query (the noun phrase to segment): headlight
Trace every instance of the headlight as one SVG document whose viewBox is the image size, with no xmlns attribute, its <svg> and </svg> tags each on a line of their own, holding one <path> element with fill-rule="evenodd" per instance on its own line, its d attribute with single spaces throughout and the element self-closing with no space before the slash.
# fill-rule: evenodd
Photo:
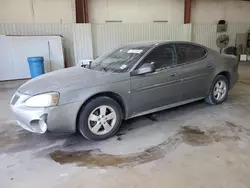
<svg viewBox="0 0 250 188">
<path fill-rule="evenodd" d="M 59 100 L 59 93 L 55 92 L 50 92 L 52 93 L 46 93 L 38 95 L 31 97 L 24 102 L 24 105 L 30 107 L 47 107 L 56 106 L 58 104 Z"/>
</svg>

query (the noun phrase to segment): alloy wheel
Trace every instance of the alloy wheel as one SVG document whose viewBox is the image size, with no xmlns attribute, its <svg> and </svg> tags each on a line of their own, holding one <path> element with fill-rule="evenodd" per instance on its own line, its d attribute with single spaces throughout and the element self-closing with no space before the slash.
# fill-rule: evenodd
<svg viewBox="0 0 250 188">
<path fill-rule="evenodd" d="M 221 80 L 217 82 L 214 88 L 213 92 L 214 98 L 218 101 L 224 100 L 222 99 L 226 96 L 227 90 L 227 83 L 226 85 L 225 81 Z"/>
<path fill-rule="evenodd" d="M 117 120 L 117 116 L 115 110 L 111 107 L 106 105 L 102 105 L 94 109 L 90 114 L 88 118 L 88 125 L 89 129 L 93 134 L 98 135 L 103 135 L 108 133 L 112 130 L 115 125 Z"/>
</svg>

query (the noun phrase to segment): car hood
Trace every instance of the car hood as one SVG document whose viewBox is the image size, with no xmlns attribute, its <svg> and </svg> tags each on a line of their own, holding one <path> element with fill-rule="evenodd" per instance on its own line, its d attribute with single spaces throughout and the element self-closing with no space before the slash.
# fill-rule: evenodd
<svg viewBox="0 0 250 188">
<path fill-rule="evenodd" d="M 114 73 L 98 71 L 77 67 L 68 68 L 57 71 L 51 72 L 30 80 L 28 81 L 17 90 L 20 92 L 29 95 L 34 95 L 42 93 L 55 91 L 58 92 L 66 91 L 98 86 L 99 85 L 108 84 L 125 80 L 129 79 L 129 73 Z"/>
</svg>

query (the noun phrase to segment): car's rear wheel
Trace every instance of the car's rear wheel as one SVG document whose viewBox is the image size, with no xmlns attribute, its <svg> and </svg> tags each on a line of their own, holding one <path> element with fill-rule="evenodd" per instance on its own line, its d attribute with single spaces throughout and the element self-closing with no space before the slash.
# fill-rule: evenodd
<svg viewBox="0 0 250 188">
<path fill-rule="evenodd" d="M 118 131 L 121 124 L 122 118 L 122 112 L 120 107 L 118 103 L 114 100 L 108 97 L 103 96 L 105 97 L 101 97 L 95 98 L 86 104 L 80 112 L 78 120 L 78 128 L 82 135 L 86 138 L 90 140 L 103 140 L 108 138 L 112 136 Z"/>
<path fill-rule="evenodd" d="M 216 105 L 219 104 L 223 103 L 227 98 L 229 89 L 229 84 L 228 80 L 225 76 L 221 75 L 218 75 L 214 80 L 208 96 L 205 100 L 208 104 Z"/>
</svg>

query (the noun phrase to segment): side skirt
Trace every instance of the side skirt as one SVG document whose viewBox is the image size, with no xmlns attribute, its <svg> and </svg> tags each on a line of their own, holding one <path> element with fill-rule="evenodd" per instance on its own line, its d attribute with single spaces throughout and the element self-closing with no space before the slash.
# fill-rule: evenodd
<svg viewBox="0 0 250 188">
<path fill-rule="evenodd" d="M 156 108 L 149 110 L 139 113 L 135 114 L 128 118 L 129 119 L 136 117 L 141 116 L 152 113 L 168 109 L 179 106 L 194 102 L 200 100 L 204 99 L 203 97 L 201 98 L 190 99 L 188 100 L 179 102 L 171 104 Z"/>
</svg>

